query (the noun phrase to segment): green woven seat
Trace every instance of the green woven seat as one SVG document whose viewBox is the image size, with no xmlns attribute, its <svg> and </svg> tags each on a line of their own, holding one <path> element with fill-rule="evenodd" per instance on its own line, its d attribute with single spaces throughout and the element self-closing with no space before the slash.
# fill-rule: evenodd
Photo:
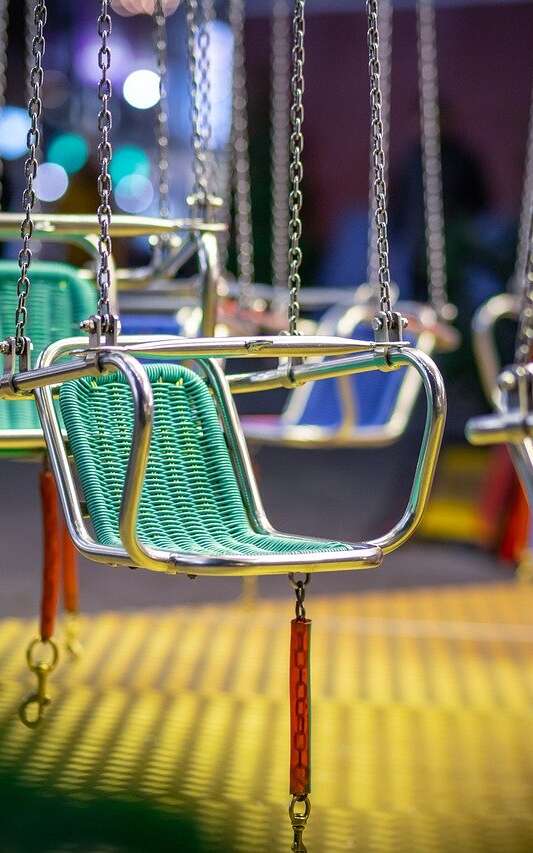
<svg viewBox="0 0 533 853">
<path fill-rule="evenodd" d="M 32 357 L 34 364 L 38 354 L 54 341 L 79 334 L 79 322 L 94 312 L 95 294 L 90 282 L 80 278 L 75 268 L 67 264 L 44 261 L 34 261 L 31 265 L 31 288 L 26 332 L 31 338 L 34 346 Z M 19 268 L 16 261 L 0 260 L 0 340 L 13 334 L 17 300 L 16 285 L 19 275 Z M 0 430 L 40 430 L 41 426 L 34 400 L 9 401 L 0 399 Z"/>
<path fill-rule="evenodd" d="M 341 543 L 258 532 L 252 527 L 244 504 L 214 400 L 204 380 L 188 368 L 174 364 L 157 364 L 145 367 L 154 393 L 154 426 L 148 463 L 138 516 L 138 537 L 143 544 L 177 553 L 218 556 L 235 555 L 244 556 L 350 550 L 350 546 Z M 95 379 L 90 377 L 66 383 L 60 388 L 60 409 L 96 538 L 101 545 L 120 546 L 119 515 L 126 469 L 130 451 L 133 422 L 131 394 L 126 380 L 120 374 L 109 374 Z"/>
</svg>

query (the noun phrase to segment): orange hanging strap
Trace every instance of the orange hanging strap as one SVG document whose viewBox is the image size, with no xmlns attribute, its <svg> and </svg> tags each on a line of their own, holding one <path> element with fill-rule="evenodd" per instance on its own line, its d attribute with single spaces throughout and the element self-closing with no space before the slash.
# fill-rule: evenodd
<svg viewBox="0 0 533 853">
<path fill-rule="evenodd" d="M 289 670 L 290 736 L 290 786 L 291 802 L 289 808 L 289 815 L 293 831 L 293 843 L 290 849 L 296 853 L 307 853 L 307 849 L 303 841 L 303 835 L 311 809 L 309 797 L 311 782 L 310 681 L 310 660 L 311 620 L 307 619 L 304 605 L 306 589 L 311 575 L 306 575 L 304 580 L 295 580 L 294 575 L 288 575 L 296 595 L 296 618 L 291 621 L 291 632 Z"/>
<path fill-rule="evenodd" d="M 63 520 L 62 525 L 62 552 L 63 574 L 63 601 L 65 610 L 69 614 L 77 614 L 79 610 L 79 590 L 77 566 L 77 553 L 69 533 L 66 525 Z"/>
<path fill-rule="evenodd" d="M 61 573 L 61 548 L 60 519 L 55 482 L 52 474 L 49 470 L 43 469 L 40 476 L 40 485 L 43 531 L 43 561 L 41 615 L 40 620 L 40 636 L 43 641 L 49 640 L 54 633 L 58 604 Z"/>
</svg>

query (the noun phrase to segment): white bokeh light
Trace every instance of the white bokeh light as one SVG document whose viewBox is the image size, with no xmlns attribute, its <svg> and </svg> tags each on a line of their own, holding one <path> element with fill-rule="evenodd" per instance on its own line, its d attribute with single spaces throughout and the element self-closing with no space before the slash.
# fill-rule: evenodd
<svg viewBox="0 0 533 853">
<path fill-rule="evenodd" d="M 154 107 L 158 102 L 160 97 L 159 82 L 159 75 L 153 71 L 146 69 L 139 69 L 129 74 L 124 82 L 123 91 L 124 98 L 132 107 L 143 110 Z"/>
<path fill-rule="evenodd" d="M 50 162 L 46 162 L 40 165 L 34 185 L 36 195 L 41 201 L 50 202 L 55 201 L 64 195 L 68 187 L 69 181 L 67 173 L 61 165 Z"/>
<path fill-rule="evenodd" d="M 123 177 L 117 184 L 115 188 L 114 193 L 117 205 L 123 210 L 128 213 L 137 214 L 147 210 L 150 206 L 154 197 L 154 189 L 150 180 L 142 174 L 130 174 Z"/>
<path fill-rule="evenodd" d="M 27 135 L 30 125 L 30 123 L 27 111 L 19 107 L 9 106 L 5 106 L 0 111 L 0 156 L 8 160 L 15 159 L 21 156 L 26 152 L 27 146 Z"/>
</svg>

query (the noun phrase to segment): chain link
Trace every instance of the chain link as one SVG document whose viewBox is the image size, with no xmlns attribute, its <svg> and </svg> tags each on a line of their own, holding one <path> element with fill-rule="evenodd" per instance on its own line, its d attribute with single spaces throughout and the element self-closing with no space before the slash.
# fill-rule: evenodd
<svg viewBox="0 0 533 853">
<path fill-rule="evenodd" d="M 304 143 L 303 129 L 304 115 L 303 99 L 304 91 L 304 72 L 305 52 L 304 47 L 305 25 L 305 0 L 295 0 L 293 18 L 293 36 L 291 90 L 292 99 L 290 111 L 290 121 L 291 131 L 289 144 L 290 152 L 289 180 L 290 184 L 289 201 L 289 225 L 288 229 L 289 243 L 288 261 L 289 271 L 288 281 L 289 291 L 288 326 L 290 335 L 298 334 L 298 323 L 300 311 L 299 296 L 301 285 L 300 269 L 302 260 L 301 240 L 302 232 L 302 224 L 301 215 L 303 200 L 302 188 L 303 174 L 302 158 Z"/>
<path fill-rule="evenodd" d="M 167 85 L 168 85 L 167 48 L 168 43 L 166 18 L 164 13 L 162 0 L 155 0 L 153 18 L 154 40 L 157 68 L 159 79 L 159 99 L 156 109 L 156 140 L 158 155 L 158 181 L 159 213 L 160 217 L 166 219 L 170 216 L 169 203 L 169 126 Z"/>
<path fill-rule="evenodd" d="M 272 236 L 272 281 L 276 290 L 285 292 L 288 278 L 288 234 L 289 222 L 287 202 L 289 194 L 289 167 L 290 53 L 290 24 L 288 0 L 274 0 L 273 7 L 271 49 L 271 152 L 272 216 L 271 224 Z"/>
<path fill-rule="evenodd" d="M 111 52 L 108 44 L 112 29 L 109 0 L 101 0 L 101 9 L 97 24 L 97 31 L 101 41 L 98 53 L 98 63 L 101 73 L 98 85 L 98 96 L 100 103 L 97 122 L 99 137 L 98 151 L 99 173 L 97 186 L 100 202 L 97 210 L 97 214 L 100 231 L 98 239 L 99 263 L 97 274 L 97 281 L 99 289 L 98 313 L 106 326 L 110 313 L 109 295 L 111 282 L 110 258 L 112 249 L 110 232 L 111 216 L 110 200 L 112 185 L 109 169 L 112 157 L 112 148 L 110 138 L 112 126 L 112 116 L 109 105 L 112 94 L 112 85 L 108 73 L 111 63 Z"/>
<path fill-rule="evenodd" d="M 27 316 L 26 304 L 30 289 L 30 280 L 28 274 L 31 263 L 32 253 L 29 245 L 33 234 L 32 212 L 35 202 L 34 184 L 38 168 L 38 154 L 41 138 L 41 128 L 42 106 L 41 93 L 44 77 L 44 72 L 42 63 L 45 50 L 44 28 L 47 20 L 47 9 L 45 0 L 36 0 L 34 10 L 34 18 L 35 34 L 32 40 L 32 65 L 29 76 L 31 93 L 28 104 L 28 113 L 30 120 L 30 128 L 27 135 L 27 145 L 28 155 L 23 166 L 26 183 L 22 198 L 24 217 L 21 226 L 22 247 L 18 257 L 20 276 L 17 283 L 17 305 L 15 317 L 15 349 L 17 354 L 22 355 L 26 350 L 25 327 Z"/>
<path fill-rule="evenodd" d="M 237 269 L 240 286 L 240 304 L 246 307 L 251 301 L 251 284 L 254 280 L 254 258 L 249 147 L 247 96 L 244 31 L 245 17 L 245 0 L 230 0 L 229 9 L 229 21 L 234 39 L 233 58 L 232 127 L 232 179 L 235 197 L 236 242 L 237 254 Z"/>
<path fill-rule="evenodd" d="M 296 580 L 293 572 L 288 575 L 289 583 L 290 583 L 295 593 L 296 602 L 295 603 L 295 615 L 298 620 L 302 620 L 306 618 L 305 604 L 306 589 L 310 583 L 311 577 L 309 573 L 304 574 L 304 579 Z"/>
<path fill-rule="evenodd" d="M 533 203 L 533 87 L 532 85 L 530 101 L 524 173 L 524 180 L 522 193 L 515 266 L 512 285 L 515 292 L 520 294 L 524 287 L 529 245 L 529 234 Z"/>
<path fill-rule="evenodd" d="M 367 36 L 369 59 L 371 128 L 371 162 L 372 166 L 375 221 L 375 241 L 378 263 L 379 302 L 381 310 L 391 317 L 391 295 L 388 240 L 387 231 L 388 220 L 387 209 L 387 193 L 385 171 L 385 155 L 383 135 L 382 104 L 382 97 L 380 75 L 379 42 L 379 13 L 378 0 L 366 0 L 367 18 Z"/>
<path fill-rule="evenodd" d="M 191 93 L 191 110 L 193 165 L 193 192 L 197 205 L 205 208 L 208 202 L 209 174 L 208 152 L 211 135 L 211 122 L 209 64 L 209 50 L 210 38 L 205 16 L 201 11 L 198 0 L 187 0 L 186 10 L 187 28 L 187 46 Z"/>
<path fill-rule="evenodd" d="M 379 33 L 380 37 L 379 52 L 382 102 L 381 117 L 383 129 L 382 136 L 382 141 L 384 157 L 384 173 L 385 181 L 388 182 L 388 177 L 390 130 L 392 41 L 392 22 L 393 12 L 391 0 L 380 0 L 379 11 Z M 367 269 L 367 282 L 373 284 L 378 281 L 379 269 L 378 241 L 376 217 L 376 200 L 373 181 L 374 169 L 374 152 L 371 138 L 371 148 L 369 186 L 369 223 Z"/>
<path fill-rule="evenodd" d="M 424 206 L 426 248 L 429 302 L 439 316 L 443 316 L 448 301 L 447 296 L 444 211 L 443 196 L 439 104 L 437 51 L 435 10 L 432 0 L 417 0 L 418 49 L 418 65 Z"/>
</svg>

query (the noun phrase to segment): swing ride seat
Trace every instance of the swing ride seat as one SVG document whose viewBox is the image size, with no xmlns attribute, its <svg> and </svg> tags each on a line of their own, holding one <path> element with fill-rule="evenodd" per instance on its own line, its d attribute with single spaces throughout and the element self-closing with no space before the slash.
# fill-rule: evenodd
<svg viewBox="0 0 533 853">
<path fill-rule="evenodd" d="M 407 347 L 395 347 L 388 354 L 348 339 L 279 336 L 258 338 L 155 339 L 121 336 L 115 344 L 88 350 L 85 339 L 77 337 L 53 343 L 41 354 L 34 372 L 15 375 L 10 383 L 20 392 L 34 391 L 49 455 L 70 536 L 80 552 L 93 561 L 186 575 L 251 575 L 348 570 L 378 567 L 384 556 L 407 540 L 416 529 L 428 499 L 443 432 L 446 413 L 446 397 L 439 370 L 423 352 Z M 279 533 L 271 527 L 263 508 L 233 396 L 281 386 L 284 369 L 225 376 L 219 358 L 302 356 L 315 353 L 330 356 L 336 352 L 347 356 L 293 367 L 299 381 L 312 382 L 355 372 L 412 366 L 421 377 L 427 406 L 425 424 L 409 498 L 402 517 L 387 533 L 362 543 L 342 542 Z M 59 384 L 59 407 L 55 409 L 52 387 Z"/>
<path fill-rule="evenodd" d="M 356 557 L 360 568 L 376 566 L 381 563 L 381 548 L 312 538 L 285 535 L 252 521 L 244 500 L 215 401 L 204 379 L 188 368 L 178 364 L 160 363 L 145 366 L 154 397 L 154 420 L 148 460 L 137 517 L 137 534 L 143 545 L 189 557 L 220 557 L 243 564 L 250 557 L 268 562 L 272 558 L 289 567 L 294 557 L 300 564 L 322 561 L 343 569 L 343 562 Z M 115 373 L 96 377 L 87 377 L 62 384 L 60 392 L 60 409 L 96 540 L 101 545 L 114 548 L 121 547 L 120 512 L 132 439 L 134 417 L 131 391 L 125 376 Z"/>
<path fill-rule="evenodd" d="M 74 267 L 67 264 L 45 261 L 33 261 L 31 267 L 31 310 L 28 317 L 27 332 L 33 341 L 33 356 L 34 360 L 51 342 L 77 333 L 80 321 L 86 318 L 92 312 L 94 301 L 94 289 L 88 281 L 81 278 Z M 34 400 L 12 400 L 0 399 L 0 456 L 12 456 L 27 455 L 30 450 L 43 450 L 44 444 L 39 417 Z M 17 304 L 16 283 L 21 272 L 16 261 L 0 260 L 0 335 L 2 339 L 10 335 Z"/>
<path fill-rule="evenodd" d="M 364 372 L 294 388 L 281 415 L 254 415 L 243 418 L 243 426 L 247 439 L 252 443 L 307 447 L 385 445 L 394 441 L 403 433 L 421 387 L 420 377 L 413 371 L 404 369 L 382 371 L 378 377 Z M 330 310 L 318 328 L 317 334 L 334 335 L 356 339 L 373 341 L 374 335 L 369 321 L 374 311 L 366 305 L 352 307 L 339 315 L 338 307 Z M 432 312 L 426 307 L 410 304 L 410 310 L 419 314 L 420 326 L 404 332 L 404 340 L 429 355 L 436 349 L 450 349 L 457 346 L 453 329 L 431 328 Z M 406 313 L 400 303 L 399 310 Z"/>
</svg>

